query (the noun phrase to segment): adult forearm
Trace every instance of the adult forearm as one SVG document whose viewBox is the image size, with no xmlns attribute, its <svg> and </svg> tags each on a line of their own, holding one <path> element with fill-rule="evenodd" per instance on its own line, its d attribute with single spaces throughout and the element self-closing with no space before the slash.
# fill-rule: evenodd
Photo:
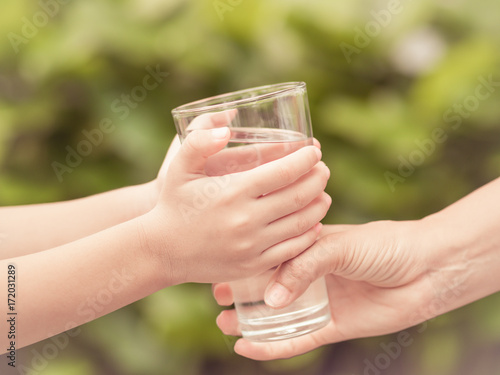
<svg viewBox="0 0 500 375">
<path fill-rule="evenodd" d="M 154 182 L 142 185 L 133 186 L 115 190 L 80 199 L 70 201 L 44 204 L 0 208 L 0 260 L 28 254 L 56 247 L 77 240 L 144 214 L 153 207 L 152 197 L 154 193 Z"/>
<path fill-rule="evenodd" d="M 445 302 L 446 310 L 450 310 L 487 296 L 500 290 L 500 178 L 484 186 L 441 211 L 422 220 L 421 225 L 423 244 L 429 264 L 429 279 L 438 295 L 448 288 L 454 297 Z"/>
<path fill-rule="evenodd" d="M 82 324 L 120 308 L 148 295 L 168 285 L 164 278 L 168 270 L 160 269 L 160 265 L 144 245 L 139 221 L 135 219 L 94 235 L 60 247 L 22 257 L 0 261 L 0 273 L 3 286 L 1 293 L 6 293 L 7 276 L 9 265 L 15 266 L 17 292 L 15 298 L 18 323 L 17 327 L 16 342 L 17 348 L 25 346 Z M 0 309 L 2 311 L 8 307 L 6 302 Z M 4 350 L 10 346 L 2 345 Z M 6 310 L 2 316 L 8 316 Z M 6 295 L 2 300 L 7 301 Z"/>
</svg>

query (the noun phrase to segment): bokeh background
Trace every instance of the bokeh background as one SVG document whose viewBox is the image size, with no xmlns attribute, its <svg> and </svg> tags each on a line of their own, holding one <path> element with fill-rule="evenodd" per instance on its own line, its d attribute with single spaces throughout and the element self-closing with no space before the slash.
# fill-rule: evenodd
<svg viewBox="0 0 500 375">
<path fill-rule="evenodd" d="M 324 223 L 359 223 L 382 219 L 417 219 L 440 209 L 500 175 L 500 90 L 493 84 L 483 88 L 479 98 L 475 90 L 483 81 L 500 82 L 500 4 L 497 0 L 345 1 L 303 0 L 133 0 L 39 1 L 21 0 L 2 2 L 0 14 L 0 205 L 14 205 L 73 199 L 132 184 L 142 183 L 154 178 L 175 131 L 169 110 L 183 103 L 237 89 L 286 81 L 305 81 L 308 86 L 314 133 L 323 145 L 324 160 L 333 172 L 327 190 L 335 200 Z M 224 337 L 215 326 L 215 318 L 220 309 L 211 298 L 210 286 L 189 284 L 166 289 L 82 327 L 81 333 L 32 374 L 54 375 L 267 374 L 367 374 L 366 363 L 382 353 L 381 344 L 394 340 L 394 335 L 333 344 L 295 359 L 260 363 L 238 357 L 231 349 L 235 339 Z M 415 341 L 379 373 L 395 375 L 500 374 L 500 296 L 495 295 L 431 321 L 424 332 L 408 329 Z M 68 146 L 74 148 L 85 138 L 82 131 L 96 129 L 103 118 L 111 118 L 117 128 L 60 182 L 53 168 L 53 162 L 64 163 Z M 148 67 L 169 73 L 160 85 L 124 111 L 117 111 L 116 102 L 142 84 Z M 24 349 L 24 359 L 30 364 L 36 350 L 41 352 L 48 341 Z M 445 142 L 431 142 L 434 130 L 443 129 Z M 425 155 L 418 144 L 427 146 Z M 394 183 L 388 184 L 388 171 Z"/>
</svg>

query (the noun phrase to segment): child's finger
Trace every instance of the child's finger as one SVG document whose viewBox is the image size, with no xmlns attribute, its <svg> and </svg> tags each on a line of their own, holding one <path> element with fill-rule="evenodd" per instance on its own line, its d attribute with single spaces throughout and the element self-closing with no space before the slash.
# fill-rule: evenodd
<svg viewBox="0 0 500 375">
<path fill-rule="evenodd" d="M 288 143 L 256 143 L 227 148 L 219 152 L 210 159 L 207 164 L 206 169 L 207 174 L 211 176 L 240 172 L 252 169 L 258 166 L 283 157 L 303 147 L 302 144 Z"/>
<path fill-rule="evenodd" d="M 331 203 L 331 199 L 328 194 L 323 192 L 306 207 L 294 213 L 270 223 L 263 234 L 262 241 L 268 241 L 269 246 L 275 243 L 280 243 L 283 241 L 292 240 L 306 232 L 312 228 L 325 217 Z M 281 259 L 281 263 L 285 259 Z"/>
<path fill-rule="evenodd" d="M 175 173 L 184 174 L 204 174 L 205 166 L 208 158 L 225 147 L 229 140 L 230 133 L 227 127 L 205 130 L 197 130 L 192 132 L 187 136 L 172 163 L 170 167 Z"/>
<path fill-rule="evenodd" d="M 257 203 L 260 207 L 259 212 L 265 214 L 269 223 L 291 214 L 307 206 L 322 193 L 326 186 L 330 174 L 329 170 L 323 162 L 319 162 L 313 169 L 293 183 L 283 188 L 266 195 L 259 198 Z"/>
<path fill-rule="evenodd" d="M 237 114 L 237 109 L 232 109 L 214 113 L 206 113 L 199 116 L 194 119 L 188 126 L 186 130 L 190 131 L 198 129 L 207 129 L 225 126 L 228 126 Z"/>
<path fill-rule="evenodd" d="M 321 160 L 321 151 L 317 148 L 313 146 L 306 146 L 282 158 L 270 162 L 245 172 L 241 172 L 247 177 L 243 181 L 244 185 L 249 187 L 249 194 L 254 197 L 258 197 L 288 185 L 292 183 L 309 171 Z"/>
<path fill-rule="evenodd" d="M 321 143 L 315 138 L 313 138 L 313 145 L 318 148 L 321 149 Z"/>
<path fill-rule="evenodd" d="M 268 248 L 262 253 L 261 260 L 263 266 L 269 269 L 282 263 L 294 258 L 303 252 L 315 243 L 322 225 L 319 223 L 313 227 L 306 231 L 305 233 L 278 243 Z"/>
</svg>

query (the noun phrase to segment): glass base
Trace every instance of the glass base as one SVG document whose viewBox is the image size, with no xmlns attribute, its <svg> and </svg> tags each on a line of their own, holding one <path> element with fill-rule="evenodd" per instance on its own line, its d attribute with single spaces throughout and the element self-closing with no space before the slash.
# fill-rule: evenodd
<svg viewBox="0 0 500 375">
<path fill-rule="evenodd" d="M 300 336 L 313 332 L 327 325 L 330 320 L 330 313 L 328 301 L 326 302 L 309 308 L 297 311 L 276 315 L 251 319 L 240 319 L 240 325 L 243 337 L 252 341 L 266 342 L 282 340 Z"/>
</svg>

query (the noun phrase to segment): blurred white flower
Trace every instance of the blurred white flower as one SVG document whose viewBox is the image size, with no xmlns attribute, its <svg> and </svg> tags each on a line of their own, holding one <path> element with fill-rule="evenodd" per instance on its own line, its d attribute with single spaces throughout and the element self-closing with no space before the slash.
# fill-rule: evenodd
<svg viewBox="0 0 500 375">
<path fill-rule="evenodd" d="M 390 54 L 390 58 L 395 68 L 403 74 L 412 75 L 417 75 L 425 73 L 433 69 L 443 56 L 446 49 L 446 43 L 436 30 L 427 27 L 416 30 L 404 36 L 394 47 Z"/>
</svg>

